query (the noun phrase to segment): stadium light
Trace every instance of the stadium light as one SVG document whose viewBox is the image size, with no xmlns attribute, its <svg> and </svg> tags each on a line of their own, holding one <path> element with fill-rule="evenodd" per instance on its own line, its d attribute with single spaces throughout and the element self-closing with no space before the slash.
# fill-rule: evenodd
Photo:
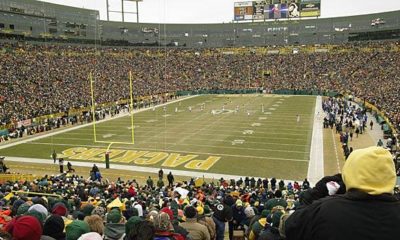
<svg viewBox="0 0 400 240">
<path fill-rule="evenodd" d="M 121 13 L 122 15 L 122 22 L 125 22 L 125 13 L 132 14 L 136 14 L 137 22 L 138 24 L 139 22 L 139 2 L 141 2 L 144 0 L 121 0 L 121 11 L 113 11 L 109 9 L 109 0 L 106 0 L 107 12 L 107 21 L 109 21 L 109 13 L 112 12 L 117 13 Z M 124 9 L 124 2 L 135 2 L 136 4 L 136 11 L 134 12 L 126 12 Z"/>
</svg>

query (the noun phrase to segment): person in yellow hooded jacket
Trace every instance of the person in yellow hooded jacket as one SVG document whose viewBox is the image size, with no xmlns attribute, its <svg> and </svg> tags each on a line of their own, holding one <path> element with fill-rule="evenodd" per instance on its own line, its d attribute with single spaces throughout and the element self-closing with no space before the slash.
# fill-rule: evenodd
<svg viewBox="0 0 400 240">
<path fill-rule="evenodd" d="M 286 240 L 362 240 L 371 239 L 388 240 L 397 239 L 400 235 L 400 201 L 394 196 L 394 188 L 396 184 L 396 177 L 395 168 L 391 153 L 386 149 L 379 147 L 370 147 L 353 151 L 349 156 L 343 167 L 341 176 L 326 177 L 317 183 L 315 187 L 305 193 L 307 199 L 287 220 L 285 224 Z M 341 187 L 340 179 L 342 179 L 346 189 L 345 194 L 339 194 Z"/>
<path fill-rule="evenodd" d="M 249 240 L 257 240 L 261 232 L 264 228 L 267 223 L 267 217 L 269 213 L 269 211 L 267 210 L 263 210 L 261 214 L 261 215 L 260 219 L 251 226 L 251 229 L 249 235 Z"/>
</svg>

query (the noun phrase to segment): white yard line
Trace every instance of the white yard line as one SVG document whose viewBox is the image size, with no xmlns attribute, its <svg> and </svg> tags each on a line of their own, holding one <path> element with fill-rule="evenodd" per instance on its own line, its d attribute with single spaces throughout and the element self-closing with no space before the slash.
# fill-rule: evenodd
<svg viewBox="0 0 400 240">
<path fill-rule="evenodd" d="M 278 142 L 258 142 L 250 141 L 246 140 L 246 143 L 251 143 L 263 145 L 271 145 L 288 146 L 292 146 L 303 147 L 310 146 L 307 144 L 286 144 Z M 52 139 L 55 140 L 77 140 L 92 141 L 92 138 L 69 137 L 56 137 Z M 203 141 L 210 141 L 210 138 L 203 138 L 195 137 L 197 138 L 193 138 L 190 140 Z M 231 140 L 226 140 L 216 139 L 212 139 L 212 141 L 219 142 L 225 142 L 229 143 L 233 141 Z M 167 137 L 167 139 L 176 139 L 176 137 Z M 249 138 L 249 136 L 243 136 L 243 139 L 245 139 Z M 129 135 L 124 135 L 122 134 L 118 136 L 131 136 Z M 208 134 L 211 136 L 217 136 L 219 135 Z M 80 134 L 74 133 L 74 135 L 82 135 Z M 224 136 L 226 135 L 221 135 Z"/>
<path fill-rule="evenodd" d="M 222 134 L 214 133 L 216 134 L 206 133 L 199 133 L 198 136 L 221 136 L 230 137 L 233 135 L 231 134 Z M 273 140 L 303 140 L 303 138 L 293 138 L 295 137 L 290 138 L 278 137 L 273 137 Z M 246 138 L 259 139 L 266 139 L 270 140 L 271 138 L 270 136 L 266 137 L 258 136 L 247 135 Z M 72 132 L 74 133 L 67 133 L 64 135 L 82 135 L 82 133 Z M 285 145 L 289 145 L 294 146 L 292 145 L 299 146 L 308 146 L 308 144 L 287 144 Z M 132 136 L 130 135 L 122 134 L 118 134 L 118 136 Z M 165 133 L 176 134 L 176 132 L 168 131 Z M 259 132 L 257 131 L 257 133 L 261 133 Z M 86 139 L 80 138 L 84 140 Z M 284 145 L 286 144 L 282 144 L 280 145 Z M 264 136 L 267 135 L 266 133 Z"/>
<path fill-rule="evenodd" d="M 338 173 L 342 172 L 341 171 L 339 158 L 338 153 L 336 142 L 335 135 L 333 130 L 331 130 L 333 142 L 334 144 L 334 149 L 337 163 Z"/>
<path fill-rule="evenodd" d="M 222 178 L 226 180 L 243 178 L 243 180 L 246 176 L 233 175 L 214 173 L 189 171 L 163 168 L 164 172 L 172 172 L 176 176 L 187 176 L 197 178 L 218 179 Z M 109 163 L 112 170 L 126 170 L 139 172 L 152 173 L 157 173 L 161 168 L 148 167 L 144 167 L 133 165 L 126 165 L 113 163 Z M 43 164 L 49 165 L 54 164 L 52 159 L 25 158 L 19 157 L 7 157 L 7 161 L 26 163 L 30 163 Z M 86 167 L 92 167 L 94 163 L 100 168 L 105 169 L 105 163 L 93 162 L 89 162 L 71 161 L 73 166 Z M 251 177 L 255 177 L 256 179 L 261 178 L 265 178 L 265 176 L 248 176 Z M 286 183 L 294 181 L 292 180 L 284 180 Z M 301 185 L 301 181 L 297 181 L 300 183 Z"/>
<path fill-rule="evenodd" d="M 257 131 L 257 133 L 263 134 L 278 135 L 282 135 L 283 132 L 285 134 L 283 135 L 303 136 L 307 133 L 312 131 L 311 130 L 305 131 L 302 133 L 294 133 L 290 134 L 289 132 L 294 132 L 289 129 L 283 130 L 282 128 L 282 131 L 277 130 L 265 131 Z M 108 132 L 115 133 L 120 133 L 126 130 L 127 126 L 125 125 L 119 129 L 115 130 L 116 126 L 107 128 L 101 127 L 101 129 L 97 128 L 97 132 L 104 131 L 102 132 L 110 133 Z M 137 131 L 142 131 L 148 133 L 150 132 L 146 129 L 153 129 L 158 128 L 165 129 L 165 126 L 153 126 L 155 127 L 148 126 L 150 127 L 141 126 L 140 129 L 138 127 Z M 248 123 L 247 127 L 242 127 L 240 128 L 241 130 L 234 130 L 228 132 L 232 133 L 240 133 L 250 128 L 249 124 Z M 174 128 L 179 128 L 185 124 L 187 124 L 191 121 L 187 121 L 187 122 L 179 125 L 175 124 L 176 125 L 168 123 L 169 129 Z M 91 129 L 81 129 L 80 132 L 93 132 L 93 130 Z M 259 126 L 258 129 L 265 129 L 265 127 L 271 128 L 269 127 L 272 127 L 266 124 L 265 125 Z M 216 132 L 227 132 L 227 130 L 222 130 L 214 129 L 211 131 Z M 207 124 L 202 126 L 207 127 Z M 230 126 L 229 125 L 229 128 L 228 129 L 233 127 Z M 240 129 L 236 127 L 235 127 L 236 129 Z M 158 130 L 156 129 L 156 131 L 160 131 Z M 121 136 L 120 134 L 117 135 Z"/>
<path fill-rule="evenodd" d="M 311 131 L 309 128 L 299 128 L 298 126 L 292 128 L 288 127 L 284 129 L 275 130 L 271 129 L 268 132 L 301 132 L 302 135 Z M 237 126 L 239 125 L 243 125 L 243 127 L 234 127 L 237 129 L 236 132 L 240 132 L 243 130 L 238 130 L 241 129 L 249 129 L 248 122 L 247 122 L 243 124 L 237 122 L 231 122 L 227 123 L 227 122 L 220 121 L 220 123 L 227 124 L 223 126 L 218 126 L 219 129 L 224 128 L 232 129 L 231 128 L 230 124 L 234 124 Z M 101 130 L 105 129 L 109 131 L 115 132 L 119 130 L 112 130 L 117 127 L 121 127 L 122 128 L 127 127 L 127 124 L 114 124 L 114 122 L 112 126 L 100 126 Z M 150 125 L 146 126 L 147 123 L 140 123 L 142 124 L 138 130 L 147 131 L 146 129 L 162 128 L 165 126 L 160 124 L 158 125 Z M 263 123 L 262 128 L 281 127 L 285 122 L 281 121 L 280 124 L 273 125 L 268 123 Z M 175 118 L 172 123 L 172 121 L 168 122 L 169 127 L 170 126 L 180 126 L 186 123 L 191 120 L 181 121 L 181 123 L 175 123 Z M 196 121 L 196 125 L 200 126 L 203 125 L 208 125 L 206 124 L 201 124 L 197 122 Z M 86 131 L 90 131 L 93 129 L 82 129 L 82 130 Z M 287 122 L 288 123 L 292 123 L 292 120 L 291 122 Z M 223 130 L 218 130 L 221 131 L 225 131 Z M 202 116 L 204 115 L 200 115 L 198 116 Z M 263 133 L 267 133 L 267 132 L 263 132 Z M 267 119 L 262 119 L 265 120 Z M 257 121 L 259 120 L 254 120 Z"/>
<path fill-rule="evenodd" d="M 323 121 L 319 118 L 319 114 L 323 114 L 322 104 L 322 100 L 321 96 L 317 96 L 314 114 L 314 119 L 312 136 L 310 154 L 310 158 L 307 177 L 310 182 L 313 185 L 318 181 L 324 176 L 323 141 Z"/>
<path fill-rule="evenodd" d="M 129 113 L 123 113 L 115 117 L 112 117 L 97 121 L 68 128 L 59 131 L 53 132 L 30 138 L 25 139 L 20 141 L 16 141 L 8 144 L 0 145 L 0 149 L 3 149 L 18 145 L 29 142 L 45 138 L 56 135 L 74 130 L 93 125 L 94 123 L 98 124 L 99 123 L 105 122 L 116 119 L 124 117 L 129 115 Z M 192 95 L 194 96 L 190 96 L 178 99 L 156 106 L 156 108 L 157 108 L 177 102 L 178 102 L 189 99 L 199 96 L 200 95 Z M 146 111 L 152 108 L 152 107 L 148 108 L 145 108 L 134 111 L 133 115 L 134 114 L 141 112 Z"/>
</svg>

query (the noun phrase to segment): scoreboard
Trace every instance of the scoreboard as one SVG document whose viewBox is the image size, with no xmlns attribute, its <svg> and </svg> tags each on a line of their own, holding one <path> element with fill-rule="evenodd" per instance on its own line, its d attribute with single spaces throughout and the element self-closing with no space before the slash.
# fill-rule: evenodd
<svg viewBox="0 0 400 240">
<path fill-rule="evenodd" d="M 255 1 L 234 2 L 234 21 L 249 20 L 254 20 L 275 19 L 286 18 L 309 17 L 316 17 L 320 16 L 320 10 L 321 0 L 259 0 Z"/>
</svg>

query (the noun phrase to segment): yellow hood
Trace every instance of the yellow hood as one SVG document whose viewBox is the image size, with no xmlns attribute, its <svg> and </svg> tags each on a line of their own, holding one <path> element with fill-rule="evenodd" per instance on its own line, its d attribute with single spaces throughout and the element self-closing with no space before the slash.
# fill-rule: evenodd
<svg viewBox="0 0 400 240">
<path fill-rule="evenodd" d="M 342 177 L 347 189 L 357 189 L 372 195 L 377 195 L 385 193 L 393 194 L 393 190 L 396 183 L 396 176 L 394 163 L 392 159 L 392 156 L 388 150 L 380 147 L 370 147 L 368 148 L 356 150 L 351 153 L 344 165 L 342 171 Z"/>
</svg>

